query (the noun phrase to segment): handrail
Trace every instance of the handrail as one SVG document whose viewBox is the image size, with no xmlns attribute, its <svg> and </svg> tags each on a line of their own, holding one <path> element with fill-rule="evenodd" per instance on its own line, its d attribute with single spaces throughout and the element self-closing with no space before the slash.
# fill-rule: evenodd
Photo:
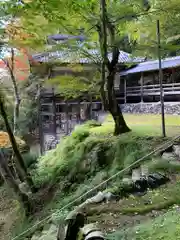
<svg viewBox="0 0 180 240">
<path fill-rule="evenodd" d="M 142 88 L 153 88 L 160 87 L 160 85 L 158 84 L 154 85 L 147 85 L 139 86 L 141 85 L 132 87 L 127 87 L 127 89 L 131 89 Z M 163 84 L 163 87 L 168 87 L 168 86 L 172 87 L 176 86 L 180 86 L 180 83 L 172 83 L 170 84 Z"/>
<path fill-rule="evenodd" d="M 146 89 L 140 90 L 142 89 L 132 90 L 130 92 L 130 90 L 125 93 L 130 93 L 141 92 L 139 93 L 153 92 L 160 91 L 160 88 L 155 88 L 157 89 Z M 173 88 L 166 88 L 162 89 L 164 90 L 164 92 L 168 91 L 172 92 L 170 91 L 176 91 L 180 90 L 180 87 L 175 87 Z"/>
</svg>

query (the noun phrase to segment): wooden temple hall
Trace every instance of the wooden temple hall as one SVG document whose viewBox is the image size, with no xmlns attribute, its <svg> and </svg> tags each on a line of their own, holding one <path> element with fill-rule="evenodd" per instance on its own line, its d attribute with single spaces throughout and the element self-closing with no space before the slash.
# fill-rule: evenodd
<svg viewBox="0 0 180 240">
<path fill-rule="evenodd" d="M 130 69 L 120 72 L 120 92 L 121 102 L 126 103 L 149 102 L 156 102 L 160 100 L 160 96 L 159 73 L 159 64 L 157 59 L 153 61 L 148 61 L 142 62 L 138 64 Z M 180 56 L 175 56 L 177 57 L 166 58 L 162 60 L 163 80 L 164 101 L 170 101 L 180 101 Z"/>
<path fill-rule="evenodd" d="M 102 106 L 101 101 L 86 95 L 80 99 L 73 99 L 70 101 L 66 101 L 60 96 L 56 90 L 52 88 L 53 89 L 42 89 L 40 96 L 39 121 L 40 144 L 42 153 L 55 147 L 62 137 L 71 133 L 75 126 L 75 125 L 80 124 L 89 119 L 103 120 L 104 114 L 102 110 Z M 124 70 L 117 73 L 114 84 L 116 94 L 119 104 L 146 102 L 156 102 L 160 100 L 159 72 L 158 74 L 159 66 L 157 61 L 146 61 L 142 58 L 134 58 L 129 54 L 122 51 L 121 50 L 119 58 L 119 63 L 123 68 Z M 180 101 L 180 56 L 169 58 L 162 60 L 164 97 L 165 101 Z M 67 69 L 71 58 L 69 59 L 65 58 L 61 52 L 54 53 L 49 53 L 49 55 L 38 54 L 33 56 L 34 60 L 40 63 L 49 62 L 53 58 L 60 59 L 58 66 L 54 66 L 51 70 L 51 77 L 59 75 L 66 74 L 66 65 Z M 89 66 L 92 72 L 92 65 L 87 58 L 79 58 L 79 62 L 86 70 Z M 67 36 L 56 35 L 58 41 L 64 40 Z M 126 68 L 130 62 L 131 64 L 131 68 Z"/>
</svg>

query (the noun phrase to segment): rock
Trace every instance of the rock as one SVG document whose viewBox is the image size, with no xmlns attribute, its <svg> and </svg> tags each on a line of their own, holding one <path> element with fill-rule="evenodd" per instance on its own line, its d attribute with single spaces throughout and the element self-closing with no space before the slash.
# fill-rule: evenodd
<svg viewBox="0 0 180 240">
<path fill-rule="evenodd" d="M 20 190 L 24 193 L 28 195 L 31 195 L 32 193 L 29 187 L 25 182 L 22 182 L 18 185 Z"/>
<path fill-rule="evenodd" d="M 58 229 L 58 227 L 56 225 L 52 224 L 51 225 L 49 229 L 49 233 L 54 234 L 52 233 L 57 233 Z"/>
<path fill-rule="evenodd" d="M 110 192 L 105 192 L 107 193 L 103 193 L 105 194 L 104 197 L 104 198 L 107 202 L 113 200 L 119 200 L 120 198 L 120 196 L 115 195 Z"/>
<path fill-rule="evenodd" d="M 169 161 L 173 160 L 176 160 L 176 158 L 174 154 L 175 153 L 169 152 L 164 152 L 162 155 L 162 159 L 165 160 L 171 160 Z"/>
<path fill-rule="evenodd" d="M 50 229 L 51 225 L 51 224 L 48 223 L 44 225 L 43 230 L 44 231 L 48 231 Z"/>
<path fill-rule="evenodd" d="M 37 239 L 36 239 L 36 238 L 32 240 L 36 240 L 38 239 L 39 240 L 52 240 L 57 239 L 58 227 L 56 225 L 52 224 L 51 225 L 48 230 L 43 230 L 43 232 L 42 232 L 40 237 L 39 235 Z M 48 225 L 45 227 L 48 228 Z"/>
<path fill-rule="evenodd" d="M 131 185 L 132 183 L 132 179 L 130 178 L 123 178 L 122 181 L 123 184 Z"/>
<path fill-rule="evenodd" d="M 140 166 L 141 170 L 141 174 L 142 176 L 146 176 L 147 177 L 149 173 L 149 170 L 147 165 L 142 165 Z"/>
<path fill-rule="evenodd" d="M 176 156 L 178 156 L 180 159 L 180 145 L 173 145 L 173 150 Z"/>
<path fill-rule="evenodd" d="M 102 202 L 105 198 L 105 193 L 102 192 L 98 192 L 97 195 L 96 195 L 93 197 L 88 199 L 88 203 L 98 203 Z"/>
<path fill-rule="evenodd" d="M 132 181 L 134 182 L 140 179 L 141 177 L 141 169 L 139 168 L 132 170 Z"/>
<path fill-rule="evenodd" d="M 155 180 L 158 185 L 158 186 L 164 184 L 169 181 L 169 178 L 159 173 L 154 173 L 149 175 L 150 178 Z"/>
<path fill-rule="evenodd" d="M 60 224 L 58 229 L 57 240 L 64 240 L 66 235 L 67 230 L 67 226 L 64 226 L 64 224 Z"/>
<path fill-rule="evenodd" d="M 145 103 L 127 104 L 122 104 L 121 106 L 122 112 L 127 113 L 131 113 L 138 114 L 136 113 L 155 114 L 161 114 L 161 106 L 160 102 L 156 102 L 158 103 Z M 168 114 L 175 115 L 179 115 L 180 113 L 180 104 L 176 102 L 170 102 L 172 103 L 165 102 L 164 107 L 165 113 Z"/>
<path fill-rule="evenodd" d="M 31 240 L 39 240 L 40 236 L 41 237 L 40 233 L 36 233 L 32 236 Z"/>
</svg>

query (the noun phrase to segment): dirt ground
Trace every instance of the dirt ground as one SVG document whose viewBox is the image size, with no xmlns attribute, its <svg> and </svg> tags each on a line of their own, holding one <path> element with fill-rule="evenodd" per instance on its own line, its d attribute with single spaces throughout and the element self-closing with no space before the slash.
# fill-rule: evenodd
<svg viewBox="0 0 180 240">
<path fill-rule="evenodd" d="M 0 189 L 0 239 L 3 240 L 9 240 L 11 236 L 11 230 L 16 220 L 17 220 L 18 214 L 17 214 L 19 206 L 18 205 L 16 201 L 11 199 L 11 193 L 8 193 L 3 186 Z"/>
<path fill-rule="evenodd" d="M 153 210 L 153 211 L 147 214 L 140 215 L 138 214 L 133 214 L 126 215 L 128 214 L 122 214 L 118 212 L 116 213 L 109 212 L 109 213 L 102 213 L 99 215 L 89 216 L 88 218 L 88 222 L 90 223 L 95 222 L 103 231 L 107 233 L 111 233 L 121 229 L 123 229 L 135 226 L 149 220 L 154 218 L 166 212 L 166 210 L 157 211 Z M 114 204 L 114 210 L 116 211 L 118 204 Z M 113 204 L 111 204 L 111 208 L 113 212 Z M 107 206 L 103 205 L 105 211 L 106 207 L 110 208 Z M 103 208 L 102 211 L 103 212 Z"/>
</svg>

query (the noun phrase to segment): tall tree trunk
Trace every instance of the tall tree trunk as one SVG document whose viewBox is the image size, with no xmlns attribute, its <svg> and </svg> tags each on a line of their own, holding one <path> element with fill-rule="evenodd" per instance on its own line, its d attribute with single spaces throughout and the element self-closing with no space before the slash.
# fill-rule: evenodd
<svg viewBox="0 0 180 240">
<path fill-rule="evenodd" d="M 17 145 L 16 141 L 10 126 L 8 120 L 6 112 L 4 106 L 3 101 L 1 95 L 0 98 L 0 109 L 2 117 L 4 120 L 5 125 L 7 130 L 8 136 L 9 134 L 9 139 L 10 139 L 13 150 L 16 157 L 18 167 L 19 165 L 21 169 L 21 172 L 19 174 L 23 173 L 24 179 L 28 184 L 32 191 L 32 192 L 36 192 L 36 190 L 35 188 L 31 177 L 27 170 L 26 165 L 25 167 L 24 161 L 18 148 Z"/>
<path fill-rule="evenodd" d="M 108 20 L 106 6 L 106 0 L 101 0 L 100 2 L 101 14 L 101 25 L 98 29 L 101 48 L 102 58 L 102 80 L 101 78 L 102 84 L 100 89 L 101 97 L 103 100 L 103 104 L 105 105 L 105 109 L 109 111 L 111 114 L 114 120 L 115 124 L 114 135 L 118 135 L 127 132 L 131 131 L 130 130 L 126 124 L 119 105 L 118 104 L 115 93 L 114 88 L 114 81 L 116 70 L 116 66 L 118 62 L 119 54 L 119 50 L 117 46 L 116 48 L 114 27 Z M 112 50 L 112 58 L 111 63 L 108 58 L 107 41 L 107 33 L 109 31 L 110 35 Z M 105 77 L 106 69 L 107 69 L 108 74 L 107 78 Z M 106 82 L 107 84 L 106 88 L 106 91 L 105 89 Z M 105 90 L 106 92 L 107 89 L 107 97 Z"/>
<path fill-rule="evenodd" d="M 0 171 L 5 182 L 12 188 L 14 192 L 18 197 L 20 201 L 24 207 L 25 211 L 26 211 L 26 215 L 28 216 L 32 213 L 33 209 L 33 206 L 31 201 L 28 196 L 24 193 L 20 191 L 18 184 L 14 178 L 8 166 L 7 162 L 2 153 L 1 151 L 0 154 Z"/>
<path fill-rule="evenodd" d="M 130 130 L 127 125 L 125 121 L 120 107 L 118 104 L 115 93 L 114 87 L 114 83 L 115 73 L 111 72 L 107 78 L 107 95 L 108 105 L 108 109 L 111 114 L 113 118 L 115 123 L 114 134 L 114 135 L 118 135 L 124 133 L 129 132 Z"/>
<path fill-rule="evenodd" d="M 17 123 L 19 116 L 19 111 L 21 99 L 20 96 L 18 89 L 18 88 L 15 75 L 14 71 L 14 67 L 15 57 L 14 50 L 15 49 L 11 48 L 11 63 L 7 62 L 9 61 L 3 60 L 7 67 L 12 81 L 13 87 L 15 104 L 14 105 L 13 124 L 13 132 L 16 133 L 17 129 Z"/>
</svg>

